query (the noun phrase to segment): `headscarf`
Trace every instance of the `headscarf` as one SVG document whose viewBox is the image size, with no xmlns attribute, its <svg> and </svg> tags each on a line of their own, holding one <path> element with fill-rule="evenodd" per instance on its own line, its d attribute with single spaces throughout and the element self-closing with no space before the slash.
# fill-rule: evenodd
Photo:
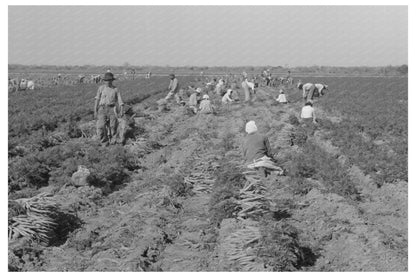
<svg viewBox="0 0 416 277">
<path fill-rule="evenodd" d="M 251 134 L 257 132 L 257 127 L 255 123 L 255 121 L 250 121 L 246 123 L 245 131 L 249 134 Z"/>
</svg>

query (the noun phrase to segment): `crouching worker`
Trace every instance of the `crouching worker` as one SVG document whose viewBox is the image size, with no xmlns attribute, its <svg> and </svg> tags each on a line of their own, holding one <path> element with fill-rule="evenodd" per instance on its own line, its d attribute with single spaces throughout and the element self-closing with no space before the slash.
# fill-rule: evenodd
<svg viewBox="0 0 416 277">
<path fill-rule="evenodd" d="M 197 88 L 196 90 L 191 93 L 189 100 L 189 107 L 195 115 L 197 113 L 197 109 L 198 101 L 200 96 L 201 90 L 202 92 L 201 88 Z"/>
<path fill-rule="evenodd" d="M 280 91 L 280 93 L 277 99 L 276 100 L 278 103 L 283 104 L 287 104 L 288 102 L 285 94 L 283 90 L 284 89 L 280 89 L 279 93 Z"/>
<path fill-rule="evenodd" d="M 317 124 L 316 118 L 315 111 L 313 107 L 313 101 L 310 100 L 306 102 L 300 113 L 301 123 L 310 124 L 310 123 Z"/>
<path fill-rule="evenodd" d="M 233 90 L 232 89 L 228 89 L 227 91 L 222 98 L 222 104 L 228 104 L 234 101 L 232 98 L 232 97 Z"/>
<path fill-rule="evenodd" d="M 94 112 L 94 116 L 97 120 L 97 134 L 100 141 L 103 145 L 114 144 L 116 143 L 117 125 L 118 122 L 117 105 L 119 105 L 121 114 L 124 114 L 123 107 L 124 104 L 121 98 L 120 94 L 118 90 L 112 83 L 115 79 L 112 73 L 110 72 L 105 73 L 103 80 L 106 83 L 98 88 L 97 96 L 95 98 Z"/>
<path fill-rule="evenodd" d="M 215 107 L 212 105 L 210 99 L 209 101 L 209 97 L 206 93 L 203 97 L 203 99 L 200 104 L 200 113 L 203 114 L 215 114 Z"/>
<path fill-rule="evenodd" d="M 301 120 L 300 121 L 302 125 L 302 127 L 306 128 L 307 133 L 308 137 L 313 135 L 315 130 L 315 126 L 317 123 L 316 118 L 315 111 L 313 107 L 313 102 L 311 101 L 307 101 L 302 109 L 300 116 Z"/>
<path fill-rule="evenodd" d="M 279 175 L 283 175 L 283 170 L 274 163 L 273 158 L 273 154 L 270 147 L 269 141 L 267 137 L 258 133 L 257 127 L 254 121 L 249 121 L 246 125 L 245 130 L 248 134 L 245 140 L 243 147 L 243 153 L 245 160 L 248 164 L 247 167 L 251 169 L 259 169 L 263 172 L 265 177 L 269 175 L 271 171 L 275 171 Z"/>
<path fill-rule="evenodd" d="M 124 112 L 119 120 L 118 131 L 118 140 L 117 142 L 123 144 L 121 145 L 125 145 L 126 141 L 126 139 L 132 135 L 131 133 L 134 127 L 135 123 L 134 118 L 136 114 L 133 111 L 132 107 L 128 105 L 124 105 Z"/>
</svg>

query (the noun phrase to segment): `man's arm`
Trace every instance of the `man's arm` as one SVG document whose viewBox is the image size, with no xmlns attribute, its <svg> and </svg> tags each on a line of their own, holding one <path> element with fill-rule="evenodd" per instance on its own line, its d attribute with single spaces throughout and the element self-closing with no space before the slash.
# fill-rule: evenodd
<svg viewBox="0 0 416 277">
<path fill-rule="evenodd" d="M 119 92 L 117 88 L 117 99 L 120 109 L 120 116 L 123 116 L 124 112 L 124 104 L 122 100 L 120 92 Z"/>
<path fill-rule="evenodd" d="M 97 92 L 97 94 L 95 98 L 94 111 L 94 119 L 98 118 L 97 117 L 98 109 L 99 102 L 101 97 L 101 92 L 100 87 Z"/>
</svg>

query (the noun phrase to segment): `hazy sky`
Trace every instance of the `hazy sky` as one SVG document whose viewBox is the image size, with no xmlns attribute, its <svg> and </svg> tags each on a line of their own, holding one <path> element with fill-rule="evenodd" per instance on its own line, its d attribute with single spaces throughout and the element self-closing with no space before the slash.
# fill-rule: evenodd
<svg viewBox="0 0 416 277">
<path fill-rule="evenodd" d="M 229 66 L 248 65 L 272 65 L 307 66 L 312 65 L 359 66 L 396 65 L 408 63 L 408 25 L 407 6 L 119 6 L 115 7 L 103 6 L 9 6 L 9 59 L 8 63 L 31 64 L 80 65 L 88 64 L 103 65 L 120 65 L 126 62 L 135 65 L 165 65 L 178 66 L 187 65 L 206 66 L 223 65 Z"/>
</svg>

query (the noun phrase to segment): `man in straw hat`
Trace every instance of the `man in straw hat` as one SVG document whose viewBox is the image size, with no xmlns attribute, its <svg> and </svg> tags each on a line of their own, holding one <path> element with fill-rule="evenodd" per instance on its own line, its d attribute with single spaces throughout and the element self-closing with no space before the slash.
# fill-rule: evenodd
<svg viewBox="0 0 416 277">
<path fill-rule="evenodd" d="M 123 114 L 123 102 L 120 93 L 116 87 L 112 83 L 115 79 L 111 72 L 106 72 L 103 80 L 105 84 L 99 87 L 95 99 L 94 112 L 94 116 L 97 120 L 97 134 L 99 139 L 103 145 L 114 144 L 116 143 L 117 125 L 117 104 L 120 108 L 120 113 Z M 109 132 L 106 132 L 108 128 Z"/>
</svg>

